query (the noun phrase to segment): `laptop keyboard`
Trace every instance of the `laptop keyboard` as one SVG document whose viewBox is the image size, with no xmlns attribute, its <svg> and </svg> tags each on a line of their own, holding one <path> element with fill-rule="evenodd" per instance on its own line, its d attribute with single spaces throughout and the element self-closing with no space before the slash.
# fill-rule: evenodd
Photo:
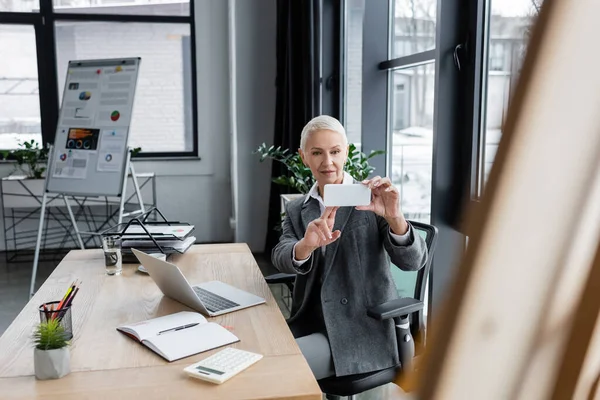
<svg viewBox="0 0 600 400">
<path fill-rule="evenodd" d="M 238 304 L 215 294 L 199 287 L 193 287 L 193 289 L 200 299 L 206 308 L 211 312 L 216 312 L 235 307 L 240 306 Z"/>
</svg>

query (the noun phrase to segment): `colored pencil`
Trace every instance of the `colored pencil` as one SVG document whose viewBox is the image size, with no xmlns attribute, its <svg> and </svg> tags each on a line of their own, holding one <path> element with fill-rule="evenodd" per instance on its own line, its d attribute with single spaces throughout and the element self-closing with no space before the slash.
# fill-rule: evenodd
<svg viewBox="0 0 600 400">
<path fill-rule="evenodd" d="M 66 303 L 66 301 L 69 297 L 75 287 L 75 286 L 77 282 L 77 278 L 68 288 L 65 294 L 62 299 L 59 303 L 56 309 L 57 312 L 61 311 L 63 307 Z M 54 314 L 53 319 L 56 318 L 57 314 Z"/>
</svg>

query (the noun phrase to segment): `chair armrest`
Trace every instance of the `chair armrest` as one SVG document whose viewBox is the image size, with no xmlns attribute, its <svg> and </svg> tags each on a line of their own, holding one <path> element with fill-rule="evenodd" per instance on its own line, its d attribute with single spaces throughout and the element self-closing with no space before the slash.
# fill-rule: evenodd
<svg viewBox="0 0 600 400">
<path fill-rule="evenodd" d="M 281 273 L 277 273 L 265 277 L 267 284 L 280 284 L 278 283 L 287 284 L 293 284 L 295 281 L 296 275 L 294 274 Z"/>
<path fill-rule="evenodd" d="M 424 306 L 423 302 L 412 298 L 399 298 L 374 307 L 367 310 L 367 314 L 374 319 L 381 320 L 403 316 L 421 310 Z"/>
</svg>

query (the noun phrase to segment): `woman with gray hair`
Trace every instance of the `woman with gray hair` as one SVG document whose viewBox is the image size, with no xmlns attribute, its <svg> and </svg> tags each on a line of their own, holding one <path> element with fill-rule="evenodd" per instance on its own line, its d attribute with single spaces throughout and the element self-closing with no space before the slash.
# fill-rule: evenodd
<svg viewBox="0 0 600 400">
<path fill-rule="evenodd" d="M 377 321 L 367 316 L 366 309 L 399 297 L 391 275 L 389 258 L 401 270 L 412 271 L 423 268 L 427 259 L 426 243 L 405 219 L 400 206 L 399 192 L 387 177 L 376 177 L 363 181 L 372 191 L 372 200 L 368 206 L 352 207 L 325 207 L 323 200 L 323 189 L 326 184 L 355 184 L 354 179 L 343 170 L 349 150 L 345 129 L 337 119 L 323 115 L 310 120 L 302 131 L 299 153 L 304 164 L 309 167 L 316 182 L 307 195 L 288 203 L 281 237 L 272 254 L 272 260 L 276 268 L 282 272 L 297 274 L 293 296 L 291 315 L 288 323 L 301 350 L 317 379 L 372 372 L 398 365 L 399 361 L 393 320 Z"/>
</svg>

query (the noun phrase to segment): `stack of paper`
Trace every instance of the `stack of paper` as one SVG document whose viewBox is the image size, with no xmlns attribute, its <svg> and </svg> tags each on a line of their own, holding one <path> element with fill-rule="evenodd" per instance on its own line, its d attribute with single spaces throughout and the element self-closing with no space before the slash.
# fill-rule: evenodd
<svg viewBox="0 0 600 400">
<path fill-rule="evenodd" d="M 188 248 L 194 244 L 196 240 L 196 236 L 190 236 L 183 240 L 157 240 L 158 243 L 164 251 L 168 254 L 175 252 L 183 253 L 188 250 Z M 160 252 L 152 240 L 147 239 L 145 240 L 124 240 L 121 247 L 125 252 L 130 253 L 132 248 L 137 248 L 147 253 L 156 252 Z"/>
<path fill-rule="evenodd" d="M 195 242 L 197 238 L 191 235 L 195 228 L 193 225 L 181 223 L 162 223 L 150 222 L 144 224 L 144 228 L 139 225 L 129 225 L 121 235 L 122 239 L 121 247 L 123 251 L 123 262 L 138 262 L 131 249 L 136 248 L 148 253 L 163 253 L 167 255 L 175 253 L 184 254 Z"/>
<path fill-rule="evenodd" d="M 144 226 L 148 232 L 156 239 L 167 239 L 171 238 L 182 239 L 191 234 L 194 229 L 194 225 L 154 225 L 148 224 Z M 123 233 L 124 238 L 131 239 L 141 239 L 143 240 L 148 239 L 148 235 L 142 227 L 138 225 L 130 225 Z"/>
</svg>

